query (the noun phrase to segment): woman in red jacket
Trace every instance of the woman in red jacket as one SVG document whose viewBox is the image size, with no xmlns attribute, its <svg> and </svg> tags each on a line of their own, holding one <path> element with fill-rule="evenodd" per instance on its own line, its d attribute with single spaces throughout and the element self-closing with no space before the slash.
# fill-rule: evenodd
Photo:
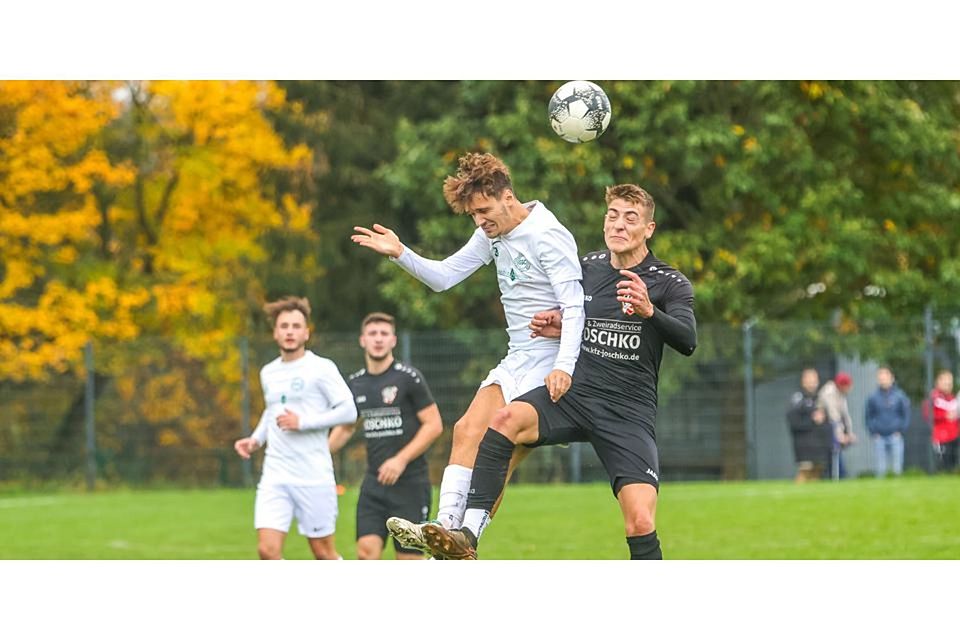
<svg viewBox="0 0 960 640">
<path fill-rule="evenodd" d="M 925 417 L 929 421 L 931 417 L 930 412 L 932 408 L 932 437 L 933 445 L 938 457 L 938 466 L 940 470 L 952 470 L 957 466 L 958 458 L 958 405 L 958 399 L 953 393 L 953 376 L 950 371 L 941 370 L 936 377 L 935 388 L 931 391 L 929 400 L 924 409 Z"/>
</svg>

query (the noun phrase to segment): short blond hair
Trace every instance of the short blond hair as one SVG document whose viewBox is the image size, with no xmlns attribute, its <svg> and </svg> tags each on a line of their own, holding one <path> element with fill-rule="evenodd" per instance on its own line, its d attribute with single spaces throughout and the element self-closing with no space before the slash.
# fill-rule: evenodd
<svg viewBox="0 0 960 640">
<path fill-rule="evenodd" d="M 605 198 L 608 205 L 615 199 L 622 199 L 640 207 L 646 212 L 648 221 L 654 220 L 655 204 L 653 197 L 644 189 L 634 184 L 620 184 L 618 185 L 610 186 L 606 188 Z"/>
<path fill-rule="evenodd" d="M 458 170 L 455 176 L 448 176 L 443 183 L 443 195 L 451 208 L 457 215 L 466 213 L 470 198 L 479 193 L 498 200 L 506 189 L 513 190 L 509 169 L 501 160 L 489 153 L 469 153 L 459 158 Z"/>
<path fill-rule="evenodd" d="M 311 314 L 311 308 L 309 300 L 305 297 L 285 296 L 278 300 L 266 303 L 263 308 L 269 319 L 272 327 L 275 327 L 279 315 L 284 312 L 291 311 L 300 311 L 309 325 Z"/>
</svg>

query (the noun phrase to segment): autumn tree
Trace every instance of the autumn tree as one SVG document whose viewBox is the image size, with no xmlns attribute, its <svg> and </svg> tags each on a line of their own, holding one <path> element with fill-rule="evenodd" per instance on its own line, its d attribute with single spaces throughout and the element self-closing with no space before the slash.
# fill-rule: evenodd
<svg viewBox="0 0 960 640">
<path fill-rule="evenodd" d="M 152 376 L 151 385 L 142 380 L 115 387 L 124 399 L 124 420 L 160 425 L 155 434 L 159 443 L 212 446 L 237 430 L 240 371 L 235 338 L 247 334 L 263 298 L 256 269 L 270 258 L 260 239 L 271 230 L 285 227 L 310 238 L 310 208 L 277 186 L 282 175 L 287 185 L 309 176 L 311 152 L 304 146 L 287 147 L 264 116 L 265 109 L 282 109 L 286 95 L 270 82 L 7 82 L 0 84 L 0 246 L 3 255 L 0 287 L 0 379 L 38 379 L 79 368 L 82 344 L 92 338 L 104 354 L 101 373 Z M 183 414 L 203 385 L 190 376 L 159 385 L 157 371 L 178 360 L 201 365 L 186 368 L 211 381 L 213 402 L 195 419 Z M 66 419 L 58 431 L 58 442 L 77 432 L 75 421 Z M 138 349 L 111 349 L 137 339 Z M 149 343 L 149 337 L 163 337 L 166 343 Z M 181 414 L 170 415 L 169 407 L 181 408 Z"/>
</svg>

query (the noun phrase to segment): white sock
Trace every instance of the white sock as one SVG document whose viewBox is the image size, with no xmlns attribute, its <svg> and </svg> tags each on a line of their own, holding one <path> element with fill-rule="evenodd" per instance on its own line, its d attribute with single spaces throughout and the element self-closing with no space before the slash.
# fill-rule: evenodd
<svg viewBox="0 0 960 640">
<path fill-rule="evenodd" d="M 489 512 L 481 509 L 472 508 L 467 509 L 463 518 L 462 528 L 468 529 L 479 539 L 483 531 L 490 522 L 490 516 Z"/>
<path fill-rule="evenodd" d="M 459 465 L 450 464 L 445 468 L 440 487 L 438 513 L 438 519 L 442 526 L 448 529 L 461 528 L 472 476 L 472 469 Z"/>
</svg>

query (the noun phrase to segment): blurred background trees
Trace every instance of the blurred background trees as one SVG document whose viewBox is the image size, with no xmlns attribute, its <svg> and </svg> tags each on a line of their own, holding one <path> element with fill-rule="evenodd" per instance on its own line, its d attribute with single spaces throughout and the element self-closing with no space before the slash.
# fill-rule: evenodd
<svg viewBox="0 0 960 640">
<path fill-rule="evenodd" d="M 315 330 L 355 332 L 362 315 L 376 309 L 395 313 L 403 330 L 502 328 L 495 276 L 483 270 L 452 291 L 435 294 L 378 256 L 351 245 L 352 226 L 379 222 L 395 229 L 406 243 L 428 257 L 443 257 L 461 247 L 474 228 L 471 219 L 450 214 L 440 185 L 466 151 L 491 151 L 510 165 L 519 199 L 542 199 L 575 234 L 582 253 L 601 247 L 605 186 L 630 181 L 646 187 L 658 201 L 653 251 L 688 275 L 696 285 L 698 321 L 736 326 L 751 320 L 825 320 L 881 355 L 897 346 L 870 334 L 873 325 L 920 316 L 926 305 L 955 308 L 960 276 L 960 82 L 613 81 L 594 78 L 610 96 L 614 114 L 609 130 L 598 141 L 575 146 L 557 138 L 547 124 L 546 105 L 561 81 L 365 82 L 130 81 L 0 82 L 0 381 L 7 387 L 82 373 L 82 346 L 91 339 L 99 351 L 97 380 L 129 408 L 112 435 L 118 448 L 140 446 L 132 434 L 163 446 L 219 445 L 237 433 L 240 380 L 237 339 L 268 332 L 260 308 L 264 300 L 287 294 L 308 295 L 315 305 Z M 78 387 L 65 396 L 48 450 L 68 450 L 79 438 Z"/>
</svg>

